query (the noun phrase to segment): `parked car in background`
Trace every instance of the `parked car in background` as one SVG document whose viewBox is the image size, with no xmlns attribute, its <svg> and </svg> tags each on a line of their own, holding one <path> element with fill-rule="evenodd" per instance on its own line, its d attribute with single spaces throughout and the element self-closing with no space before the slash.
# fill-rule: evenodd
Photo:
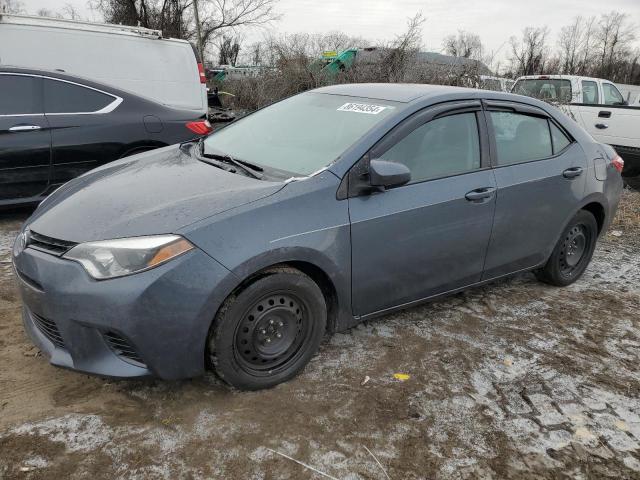
<svg viewBox="0 0 640 480">
<path fill-rule="evenodd" d="M 514 80 L 508 78 L 491 76 L 485 75 L 479 75 L 479 81 L 478 88 L 489 90 L 506 92 L 510 92 L 515 82 Z"/>
<path fill-rule="evenodd" d="M 527 76 L 518 78 L 511 92 L 561 104 L 577 122 L 599 142 L 611 145 L 625 159 L 625 169 L 622 176 L 633 177 L 640 175 L 640 107 L 629 105 L 615 84 L 607 80 L 585 77 L 557 75 L 546 75 L 542 76 Z"/>
<path fill-rule="evenodd" d="M 200 112 L 171 108 L 113 87 L 57 72 L 16 68 L 0 67 L 0 206 L 37 202 L 60 185 L 102 164 L 148 150 L 188 140 L 211 131 L 210 125 Z"/>
<path fill-rule="evenodd" d="M 24 305 L 23 316 L 26 330 L 52 364 L 95 374 L 124 377 L 155 375 L 167 379 L 193 377 L 212 367 L 225 381 L 241 389 L 266 388 L 294 377 L 310 361 L 326 332 L 342 331 L 364 320 L 520 271 L 534 270 L 540 280 L 561 287 L 575 282 L 587 268 L 598 237 L 612 222 L 622 189 L 620 157 L 549 104 L 524 97 L 483 90 L 411 84 L 350 84 L 331 86 L 293 96 L 235 121 L 205 138 L 106 165 L 66 184 L 43 202 L 20 231 L 12 254 Z"/>
<path fill-rule="evenodd" d="M 162 31 L 128 26 L 94 23 L 0 13 L 0 66 L 9 65 L 40 69 L 62 71 L 131 92 L 172 107 L 193 111 L 194 118 L 207 113 L 206 80 L 204 69 L 192 44 L 184 40 L 162 38 Z"/>
</svg>

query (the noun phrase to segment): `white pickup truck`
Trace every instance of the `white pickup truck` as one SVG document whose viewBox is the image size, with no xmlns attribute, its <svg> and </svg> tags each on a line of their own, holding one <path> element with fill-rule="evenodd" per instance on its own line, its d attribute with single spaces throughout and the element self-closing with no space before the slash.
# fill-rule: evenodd
<svg viewBox="0 0 640 480">
<path fill-rule="evenodd" d="M 601 79 L 575 76 L 553 75 L 543 75 L 541 76 L 525 76 L 518 78 L 511 92 L 537 98 L 556 104 L 575 120 L 599 142 L 612 145 L 625 161 L 624 177 L 638 177 L 640 173 L 640 105 L 629 105 L 614 83 Z"/>
</svg>

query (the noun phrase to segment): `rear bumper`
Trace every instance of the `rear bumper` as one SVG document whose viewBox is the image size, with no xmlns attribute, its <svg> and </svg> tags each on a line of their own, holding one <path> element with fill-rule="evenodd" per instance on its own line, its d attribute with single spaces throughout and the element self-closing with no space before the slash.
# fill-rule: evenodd
<svg viewBox="0 0 640 480">
<path fill-rule="evenodd" d="M 138 377 L 151 375 L 166 379 L 188 378 L 202 374 L 205 369 L 205 354 L 208 331 L 216 311 L 235 282 L 230 272 L 201 251 L 197 249 L 154 269 L 126 277 L 103 281 L 93 281 L 78 263 L 28 248 L 13 260 L 23 303 L 23 322 L 27 333 L 53 365 L 98 375 L 114 377 Z"/>
</svg>

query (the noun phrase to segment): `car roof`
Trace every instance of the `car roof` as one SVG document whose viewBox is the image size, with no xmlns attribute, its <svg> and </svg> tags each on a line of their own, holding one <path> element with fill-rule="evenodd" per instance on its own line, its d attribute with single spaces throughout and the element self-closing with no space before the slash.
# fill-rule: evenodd
<svg viewBox="0 0 640 480">
<path fill-rule="evenodd" d="M 61 71 L 43 69 L 39 69 L 7 65 L 2 65 L 0 68 L 0 73 L 11 73 L 27 75 L 33 75 L 49 77 L 79 83 L 102 90 L 111 91 L 111 90 L 122 91 L 109 85 L 100 83 L 82 76 L 71 74 Z"/>
<path fill-rule="evenodd" d="M 415 100 L 430 97 L 442 96 L 448 93 L 455 93 L 459 94 L 465 92 L 477 94 L 478 90 L 466 88 L 437 85 L 420 84 L 382 83 L 363 83 L 361 84 L 343 84 L 324 87 L 313 90 L 313 92 L 325 94 L 350 96 L 389 101 L 404 103 L 409 103 Z"/>
<path fill-rule="evenodd" d="M 33 75 L 62 80 L 87 86 L 106 93 L 123 97 L 127 96 L 135 98 L 139 100 L 148 102 L 168 108 L 173 108 L 162 104 L 154 100 L 136 93 L 92 80 L 81 76 L 64 72 L 42 69 L 38 69 L 6 65 L 0 65 L 0 74 L 12 74 Z"/>
</svg>

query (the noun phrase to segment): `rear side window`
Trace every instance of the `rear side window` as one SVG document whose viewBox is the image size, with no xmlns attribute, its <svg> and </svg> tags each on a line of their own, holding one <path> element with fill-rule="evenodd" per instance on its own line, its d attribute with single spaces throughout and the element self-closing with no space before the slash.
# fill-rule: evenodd
<svg viewBox="0 0 640 480">
<path fill-rule="evenodd" d="M 512 93 L 528 96 L 544 100 L 559 102 L 570 102 L 572 98 L 572 92 L 571 81 L 564 79 L 523 79 L 516 82 Z"/>
<path fill-rule="evenodd" d="M 618 90 L 613 84 L 607 83 L 603 83 L 602 86 L 603 90 L 604 102 L 607 105 L 624 105 L 624 100 L 622 96 Z"/>
<path fill-rule="evenodd" d="M 553 145 L 553 153 L 556 154 L 564 150 L 567 146 L 571 144 L 571 141 L 564 132 L 557 127 L 553 122 L 549 122 L 551 133 Z"/>
<path fill-rule="evenodd" d="M 582 81 L 583 99 L 582 103 L 587 104 L 599 104 L 599 92 L 597 82 L 591 81 Z"/>
<path fill-rule="evenodd" d="M 87 113 L 96 112 L 104 108 L 115 100 L 115 97 L 78 85 L 65 82 L 45 79 L 44 89 L 45 105 L 45 113 Z"/>
<path fill-rule="evenodd" d="M 381 159 L 404 164 L 411 170 L 412 183 L 472 171 L 480 168 L 480 145 L 477 121 L 475 113 L 465 113 L 445 117 L 433 120 L 417 128 L 380 156 Z"/>
<path fill-rule="evenodd" d="M 553 156 L 553 150 L 550 132 L 547 119 L 523 114 L 508 112 L 489 112 L 494 127 L 497 151 L 497 164 L 500 166 L 516 164 L 545 158 Z"/>
<path fill-rule="evenodd" d="M 41 114 L 43 111 L 41 89 L 41 79 L 37 77 L 18 75 L 0 75 L 0 115 Z"/>
</svg>

